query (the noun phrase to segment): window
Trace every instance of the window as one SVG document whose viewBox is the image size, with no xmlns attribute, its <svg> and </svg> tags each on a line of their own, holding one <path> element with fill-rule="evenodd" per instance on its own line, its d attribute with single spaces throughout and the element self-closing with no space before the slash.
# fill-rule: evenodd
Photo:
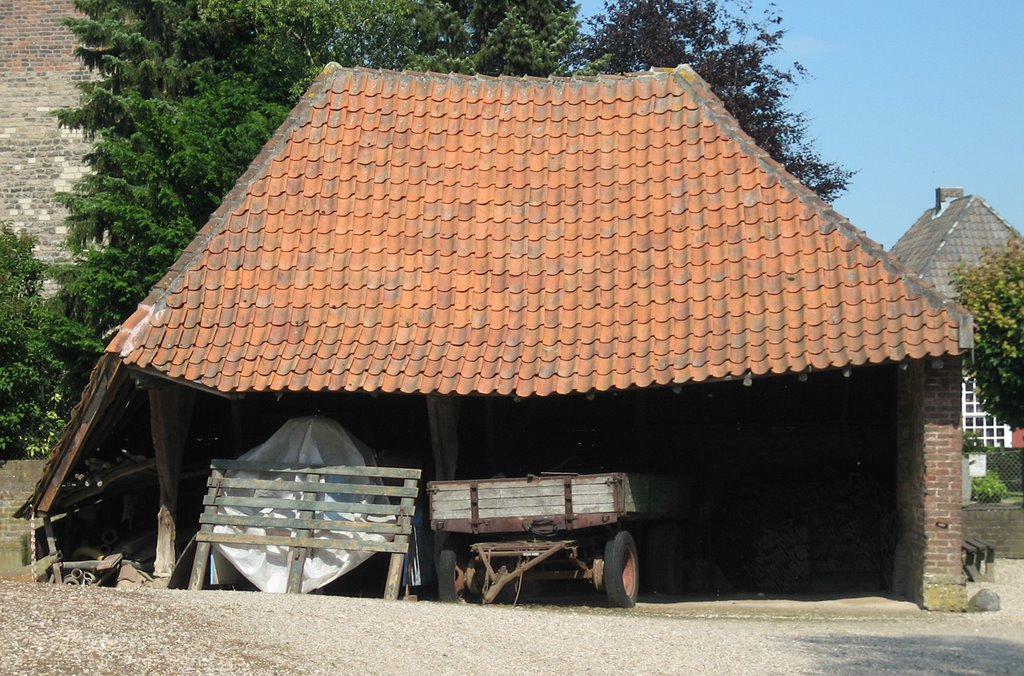
<svg viewBox="0 0 1024 676">
<path fill-rule="evenodd" d="M 973 379 L 963 379 L 962 392 L 963 432 L 968 433 L 973 433 L 979 437 L 985 445 L 995 447 L 1012 447 L 1012 429 L 1007 425 L 1003 425 L 993 416 L 986 413 L 976 392 Z"/>
</svg>

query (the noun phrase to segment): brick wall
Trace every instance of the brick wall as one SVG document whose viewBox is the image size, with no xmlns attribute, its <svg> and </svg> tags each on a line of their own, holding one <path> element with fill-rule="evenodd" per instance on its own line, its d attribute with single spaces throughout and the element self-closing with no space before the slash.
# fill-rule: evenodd
<svg viewBox="0 0 1024 676">
<path fill-rule="evenodd" d="M 1001 558 L 1024 558 L 1024 511 L 1019 504 L 1005 504 L 989 505 L 974 504 L 963 507 L 964 530 L 966 537 L 983 541 L 995 547 L 997 560 Z"/>
<path fill-rule="evenodd" d="M 894 574 L 894 591 L 930 609 L 961 610 L 966 606 L 966 592 L 961 568 L 960 543 L 963 536 L 961 501 L 961 452 L 962 440 L 960 413 L 961 364 L 959 358 L 949 357 L 907 363 L 899 378 L 897 458 L 897 502 L 900 522 Z"/>
<path fill-rule="evenodd" d="M 24 554 L 27 550 L 28 536 L 28 522 L 22 519 L 14 519 L 11 514 L 21 506 L 29 496 L 41 474 L 45 460 L 19 460 L 6 462 L 0 466 L 0 573 L 13 572 L 25 564 Z"/>
<path fill-rule="evenodd" d="M 48 262 L 65 258 L 63 243 L 66 233 L 63 223 L 64 211 L 53 199 L 53 192 L 67 191 L 83 172 L 82 157 L 89 147 L 80 133 L 60 129 L 50 111 L 78 103 L 78 91 L 74 84 L 87 76 L 73 56 L 73 38 L 60 21 L 72 13 L 72 2 L 63 0 L 0 0 L 0 102 L 0 169 L 4 178 L 0 181 L 0 220 L 12 221 L 18 230 L 26 230 L 39 239 L 35 255 Z"/>
<path fill-rule="evenodd" d="M 912 362 L 899 372 L 897 386 L 897 496 L 898 536 L 894 559 L 893 592 L 899 596 L 920 602 L 921 591 L 923 587 L 924 553 L 923 479 L 924 475 L 923 456 L 918 449 L 923 447 L 923 428 L 918 424 L 923 407 L 923 363 Z"/>
</svg>

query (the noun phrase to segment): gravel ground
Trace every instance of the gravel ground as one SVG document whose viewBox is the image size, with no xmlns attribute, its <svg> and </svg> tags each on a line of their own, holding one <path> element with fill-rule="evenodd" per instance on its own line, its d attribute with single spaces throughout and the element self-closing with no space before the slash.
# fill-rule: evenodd
<svg viewBox="0 0 1024 676">
<path fill-rule="evenodd" d="M 711 673 L 800 673 L 843 672 L 1020 673 L 1024 662 L 1024 561 L 999 561 L 998 582 L 984 585 L 1000 593 L 1003 610 L 996 613 L 956 614 L 927 613 L 887 602 L 808 604 L 806 613 L 792 614 L 773 602 L 701 604 L 644 604 L 630 611 L 581 606 L 486 607 L 324 596 L 288 596 L 241 592 L 98 589 L 0 581 L 0 673 L 311 673 Z"/>
</svg>

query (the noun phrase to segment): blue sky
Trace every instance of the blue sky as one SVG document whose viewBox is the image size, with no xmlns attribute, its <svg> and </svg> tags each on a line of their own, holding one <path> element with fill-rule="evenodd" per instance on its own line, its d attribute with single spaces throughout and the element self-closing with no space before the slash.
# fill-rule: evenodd
<svg viewBox="0 0 1024 676">
<path fill-rule="evenodd" d="M 982 197 L 1017 229 L 1024 232 L 1024 3 L 1013 0 L 958 2 L 946 0 L 845 0 L 775 0 L 787 32 L 783 58 L 803 64 L 811 76 L 796 86 L 790 108 L 808 113 L 811 133 L 823 158 L 858 171 L 845 195 L 835 202 L 836 209 L 888 249 L 933 201 L 936 186 L 957 186 Z M 580 17 L 589 16 L 603 5 L 600 0 L 584 0 Z M 755 13 L 771 4 L 766 0 L 752 1 Z"/>
</svg>

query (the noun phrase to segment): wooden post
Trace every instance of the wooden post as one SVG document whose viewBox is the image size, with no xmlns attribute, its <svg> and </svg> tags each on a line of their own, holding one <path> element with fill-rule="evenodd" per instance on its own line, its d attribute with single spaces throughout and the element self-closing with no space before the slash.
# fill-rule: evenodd
<svg viewBox="0 0 1024 676">
<path fill-rule="evenodd" d="M 188 588 L 192 590 L 202 590 L 211 547 L 211 542 L 197 538 L 192 571 Z M 223 477 L 223 472 L 213 467 L 208 484 L 207 495 L 211 502 L 220 494 Z M 218 510 L 217 505 L 209 504 L 204 508 L 204 513 L 211 516 L 217 514 Z M 213 533 L 213 526 L 205 523 L 200 526 L 200 533 Z"/>
<path fill-rule="evenodd" d="M 402 553 L 393 553 L 390 562 L 386 582 L 384 598 L 388 600 L 398 600 L 402 577 L 408 552 L 407 551 L 410 539 L 410 535 L 396 535 L 394 542 L 406 545 L 406 551 Z M 410 513 L 414 511 L 414 497 L 401 497 L 401 511 L 397 520 L 398 525 L 411 531 L 413 527 L 411 522 Z M 403 484 L 404 488 L 415 491 L 417 487 L 417 479 L 406 479 Z"/>
<path fill-rule="evenodd" d="M 310 550 L 305 547 L 290 547 L 288 561 L 288 575 L 286 589 L 288 593 L 302 593 L 302 588 L 304 567 Z M 302 501 L 323 499 L 323 493 L 301 492 L 299 500 Z M 313 520 L 316 512 L 309 510 L 298 510 L 299 520 Z M 295 537 L 312 537 L 313 531 L 309 529 L 297 529 L 293 531 Z M 320 481 L 320 477 L 316 474 L 306 474 L 305 481 L 315 483 Z"/>
<path fill-rule="evenodd" d="M 183 452 L 190 422 L 195 391 L 185 386 L 172 385 L 149 390 L 151 430 L 159 482 L 160 504 L 158 516 L 157 544 L 154 577 L 169 577 L 176 561 L 175 541 L 176 535 L 176 516 L 178 489 Z"/>
<path fill-rule="evenodd" d="M 496 402 L 496 398 L 492 396 L 484 399 L 485 452 L 486 454 L 486 460 L 487 476 L 493 476 L 498 472 L 500 465 L 498 458 L 497 443 L 496 415 L 495 410 Z"/>
<path fill-rule="evenodd" d="M 426 399 L 435 466 L 435 480 L 454 480 L 458 456 L 458 423 L 459 401 L 455 396 L 427 395 Z"/>
<path fill-rule="evenodd" d="M 238 458 L 246 452 L 245 436 L 242 427 L 242 418 L 241 401 L 238 397 L 230 399 L 230 406 L 232 425 L 232 435 L 234 451 L 234 458 Z"/>
<path fill-rule="evenodd" d="M 58 584 L 62 583 L 61 561 L 62 557 L 60 552 L 57 547 L 56 540 L 51 520 L 49 514 L 42 514 L 48 551 L 51 558 L 51 582 Z M 35 532 L 31 536 L 35 538 Z"/>
<path fill-rule="evenodd" d="M 450 395 L 427 395 L 426 400 L 435 468 L 435 480 L 454 480 L 458 454 L 458 399 Z M 435 569 L 437 569 L 440 554 L 450 534 L 438 530 L 434 535 L 434 550 L 433 554 Z"/>
</svg>

